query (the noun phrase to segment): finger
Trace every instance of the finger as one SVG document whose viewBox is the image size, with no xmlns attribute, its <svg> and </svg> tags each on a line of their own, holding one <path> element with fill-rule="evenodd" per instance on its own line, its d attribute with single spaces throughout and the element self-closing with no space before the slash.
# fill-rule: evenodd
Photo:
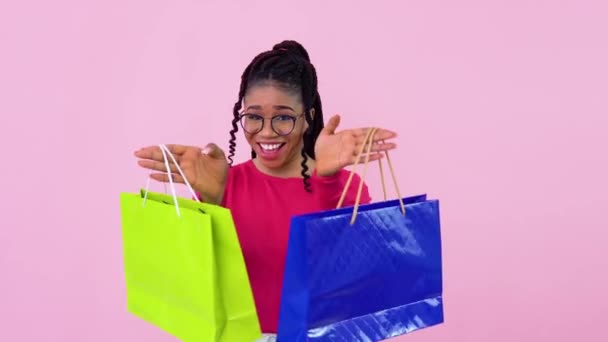
<svg viewBox="0 0 608 342">
<path fill-rule="evenodd" d="M 149 146 L 151 147 L 147 147 L 141 148 L 133 153 L 135 154 L 134 155 L 139 158 L 146 159 L 154 159 L 155 152 L 156 153 L 160 153 L 160 148 L 157 146 Z"/>
<path fill-rule="evenodd" d="M 151 147 L 146 147 L 139 150 L 134 153 L 136 157 L 143 159 L 158 161 L 164 161 L 164 156 L 159 146 L 149 146 Z M 179 163 L 181 153 L 176 153 L 169 149 L 174 156 Z M 170 157 L 168 157 L 170 161 L 172 161 Z M 175 144 L 171 146 L 176 146 Z"/>
<path fill-rule="evenodd" d="M 338 115 L 333 115 L 329 120 L 323 129 L 320 134 L 329 135 L 334 134 L 340 122 L 340 116 Z"/>
<path fill-rule="evenodd" d="M 375 153 L 369 156 L 369 162 L 376 161 L 380 159 L 384 158 L 384 155 L 380 153 Z M 363 163 L 365 163 L 366 158 L 364 157 L 362 157 L 360 162 Z"/>
<path fill-rule="evenodd" d="M 151 160 L 138 160 L 138 165 L 144 168 L 156 171 L 165 172 L 167 171 L 166 166 L 164 162 L 162 162 Z M 169 164 L 171 172 L 173 173 L 177 173 L 178 172 L 177 167 L 173 164 Z"/>
<path fill-rule="evenodd" d="M 361 155 L 359 159 L 357 159 L 357 156 L 352 157 L 351 161 L 351 165 L 352 164 L 358 163 L 356 164 L 361 164 L 365 163 L 366 159 L 367 159 L 367 155 Z M 369 157 L 369 161 L 376 161 L 380 159 L 384 158 L 384 155 L 380 153 L 371 153 Z"/>
<path fill-rule="evenodd" d="M 364 139 L 366 137 L 367 133 L 370 129 L 371 128 L 356 128 L 351 130 L 352 135 L 356 138 L 360 138 Z"/>
<path fill-rule="evenodd" d="M 386 144 L 393 144 L 394 146 L 394 143 L 386 143 L 385 140 L 390 139 L 396 137 L 396 134 L 392 132 L 388 132 L 390 133 L 386 133 L 379 137 L 375 136 L 373 140 L 372 138 L 372 143 L 375 145 L 383 143 Z M 365 137 L 360 137 L 356 139 L 355 146 L 356 148 L 360 148 L 364 143 L 367 148 L 369 141 L 365 141 Z"/>
<path fill-rule="evenodd" d="M 373 143 L 370 150 L 372 152 L 376 152 L 392 150 L 396 148 L 396 144 L 394 143 L 387 143 L 383 141 L 379 141 Z M 356 144 L 354 150 L 353 148 L 353 152 L 355 155 L 359 153 L 361 149 L 363 141 L 361 141 Z M 366 152 L 368 147 L 368 143 L 364 146 L 363 153 L 365 153 Z"/>
<path fill-rule="evenodd" d="M 373 140 L 373 142 L 376 142 L 384 140 L 392 139 L 396 137 L 397 137 L 397 133 L 386 129 L 378 129 L 374 135 Z"/>
<path fill-rule="evenodd" d="M 152 179 L 161 182 L 169 182 L 169 178 L 167 174 L 165 173 L 154 173 L 150 175 L 151 180 Z M 183 177 L 181 177 L 181 175 L 172 173 L 172 179 L 174 183 L 180 183 L 184 184 L 185 183 Z"/>
<path fill-rule="evenodd" d="M 396 137 L 398 133 L 386 129 L 378 128 L 375 134 L 374 135 L 373 141 L 377 141 L 391 139 Z M 372 128 L 357 128 L 352 130 L 352 135 L 360 140 L 364 140 L 367 135 L 368 131 Z"/>
<path fill-rule="evenodd" d="M 394 143 L 374 143 L 371 148 L 371 152 L 380 152 L 392 150 L 396 148 L 398 146 Z"/>
<path fill-rule="evenodd" d="M 211 158 L 218 159 L 225 159 L 225 155 L 222 149 L 217 146 L 217 145 L 213 143 L 209 143 L 203 148 L 201 152 L 206 155 L 210 156 Z"/>
<path fill-rule="evenodd" d="M 183 155 L 190 147 L 190 146 L 175 144 L 167 144 L 166 146 L 173 155 Z"/>
</svg>

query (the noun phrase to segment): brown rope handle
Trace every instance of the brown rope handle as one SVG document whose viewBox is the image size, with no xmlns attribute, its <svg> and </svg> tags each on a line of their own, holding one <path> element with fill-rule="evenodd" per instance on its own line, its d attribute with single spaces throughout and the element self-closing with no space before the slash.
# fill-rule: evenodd
<svg viewBox="0 0 608 342">
<path fill-rule="evenodd" d="M 363 165 L 363 169 L 355 201 L 354 208 L 350 223 L 351 225 L 355 222 L 360 202 L 364 180 L 366 177 L 367 166 L 369 162 L 370 155 L 373 139 L 377 131 L 377 128 L 371 128 L 371 135 L 364 145 L 367 145 L 367 149 L 366 153 L 365 162 Z"/>
<path fill-rule="evenodd" d="M 368 130 L 365 137 L 364 142 L 361 146 L 360 150 L 358 151 L 357 156 L 353 165 L 353 168 L 350 173 L 337 205 L 336 209 L 339 209 L 342 205 L 345 199 L 345 197 L 347 193 L 348 188 L 349 188 L 356 170 L 366 145 L 366 143 L 369 139 L 371 135 L 373 129 L 369 129 L 371 130 Z"/>
<path fill-rule="evenodd" d="M 359 151 L 355 162 L 353 165 L 353 169 L 350 174 L 342 193 L 339 201 L 337 205 L 338 210 L 342 205 L 346 195 L 349 187 L 352 182 L 352 179 L 354 175 L 362 155 L 365 147 L 373 132 L 371 128 L 366 135 L 364 143 Z M 385 201 L 387 197 L 387 195 L 383 169 L 381 159 L 379 161 L 379 165 L 381 173 L 381 179 L 383 190 Z M 392 165 L 390 165 L 391 169 L 390 171 L 394 173 L 392 169 Z M 389 155 L 385 150 L 385 154 Z M 393 177 L 394 182 L 396 177 Z M 398 187 L 396 187 L 398 193 Z M 390 158 L 389 160 L 389 165 L 390 163 Z"/>
<path fill-rule="evenodd" d="M 387 201 L 387 194 L 385 181 L 384 172 L 383 168 L 382 159 L 378 159 L 379 168 L 380 172 L 381 182 L 383 193 L 383 197 L 384 201 Z M 384 143 L 384 141 L 381 142 Z"/>
<path fill-rule="evenodd" d="M 341 207 L 344 201 L 346 194 L 351 183 L 356 169 L 363 154 L 363 151 L 367 145 L 366 158 L 363 167 L 364 167 L 360 181 L 355 201 L 353 214 L 351 220 L 351 225 L 355 222 L 358 211 L 359 204 L 366 173 L 367 165 L 369 162 L 371 147 L 373 143 L 373 138 L 379 128 L 372 128 L 367 132 L 364 143 L 359 151 L 354 164 L 337 205 L 337 209 Z M 389 156 L 388 151 L 384 151 L 395 188 L 403 215 L 405 215 L 405 206 L 403 202 L 397 182 L 393 166 Z M 383 172 L 382 162 L 379 159 L 379 163 L 381 174 L 381 178 L 385 201 L 386 199 L 386 190 Z"/>
</svg>

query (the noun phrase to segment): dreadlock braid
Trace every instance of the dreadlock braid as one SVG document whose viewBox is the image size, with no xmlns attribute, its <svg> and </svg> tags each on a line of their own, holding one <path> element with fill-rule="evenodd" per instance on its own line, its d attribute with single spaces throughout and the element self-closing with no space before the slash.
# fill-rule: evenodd
<svg viewBox="0 0 608 342">
<path fill-rule="evenodd" d="M 310 177 L 307 162 L 309 157 L 315 160 L 314 146 L 319 135 L 324 126 L 322 109 L 320 96 L 318 92 L 318 84 L 316 70 L 310 61 L 308 53 L 300 43 L 293 41 L 287 40 L 275 45 L 272 50 L 257 55 L 246 68 L 242 75 L 238 99 L 233 108 L 232 129 L 230 133 L 228 162 L 232 167 L 236 144 L 236 135 L 243 99 L 248 89 L 256 85 L 266 82 L 271 82 L 290 91 L 300 95 L 305 111 L 305 117 L 308 127 L 303 136 L 303 148 L 301 152 L 303 159 L 301 164 L 304 187 L 310 193 Z M 251 157 L 256 158 L 256 153 L 252 150 Z"/>
</svg>

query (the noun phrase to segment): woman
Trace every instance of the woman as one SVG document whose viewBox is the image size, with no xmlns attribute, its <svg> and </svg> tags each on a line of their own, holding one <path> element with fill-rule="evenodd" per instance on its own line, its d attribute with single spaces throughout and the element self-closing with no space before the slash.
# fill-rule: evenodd
<svg viewBox="0 0 608 342">
<path fill-rule="evenodd" d="M 203 201 L 224 206 L 231 209 L 246 263 L 262 330 L 266 333 L 277 333 L 282 281 L 286 254 L 290 218 L 295 215 L 335 208 L 349 173 L 343 168 L 353 164 L 364 140 L 367 128 L 336 131 L 340 121 L 340 116 L 334 115 L 324 128 L 322 105 L 317 86 L 317 74 L 306 50 L 296 41 L 284 41 L 255 57 L 243 73 L 237 101 L 234 106 L 228 158 L 216 144 L 209 144 L 203 149 L 193 146 L 169 145 L 188 179 Z M 158 147 L 147 147 L 136 152 L 141 167 L 161 172 L 150 175 L 153 179 L 164 182 L 168 181 L 162 155 Z M 381 159 L 381 151 L 395 149 L 395 144 L 389 141 L 397 135 L 389 130 L 379 129 L 375 137 L 370 160 Z M 233 166 L 236 136 L 239 126 L 243 129 L 245 137 L 251 148 L 252 160 Z M 345 206 L 354 204 L 359 178 L 354 178 L 345 200 Z M 368 203 L 372 201 L 365 186 L 360 203 Z M 178 182 L 184 182 L 174 168 L 173 178 Z"/>
</svg>

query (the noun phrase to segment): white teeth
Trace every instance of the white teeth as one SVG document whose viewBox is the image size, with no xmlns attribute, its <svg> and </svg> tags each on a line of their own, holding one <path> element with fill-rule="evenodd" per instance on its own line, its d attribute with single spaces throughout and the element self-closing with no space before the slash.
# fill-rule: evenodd
<svg viewBox="0 0 608 342">
<path fill-rule="evenodd" d="M 260 144 L 263 150 L 268 151 L 273 151 L 278 149 L 281 145 L 282 144 Z"/>
</svg>

